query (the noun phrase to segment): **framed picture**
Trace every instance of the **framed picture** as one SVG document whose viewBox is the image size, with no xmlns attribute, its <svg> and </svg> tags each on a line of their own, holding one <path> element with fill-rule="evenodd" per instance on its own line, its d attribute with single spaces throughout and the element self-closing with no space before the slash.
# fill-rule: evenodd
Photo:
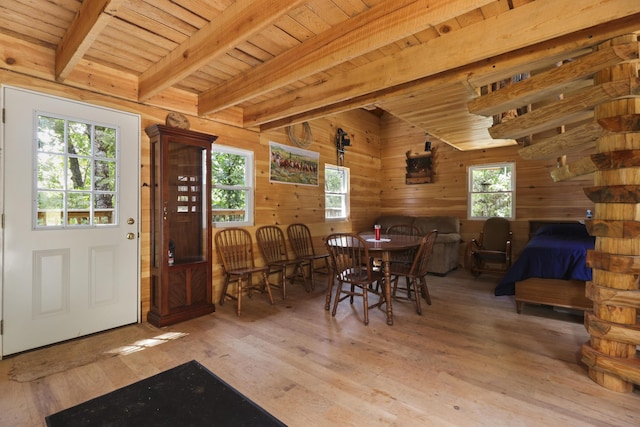
<svg viewBox="0 0 640 427">
<path fill-rule="evenodd" d="M 276 143 L 270 141 L 270 182 L 301 185 L 318 186 L 318 175 L 319 153 Z"/>
</svg>

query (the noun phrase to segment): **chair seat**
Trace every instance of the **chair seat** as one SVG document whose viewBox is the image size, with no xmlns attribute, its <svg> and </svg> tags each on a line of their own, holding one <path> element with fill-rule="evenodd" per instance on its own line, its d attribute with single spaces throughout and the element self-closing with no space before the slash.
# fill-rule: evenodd
<svg viewBox="0 0 640 427">
<path fill-rule="evenodd" d="M 243 268 L 233 269 L 227 272 L 227 273 L 235 275 L 246 275 L 268 271 L 268 267 L 264 266 L 262 267 L 253 267 Z"/>
<path fill-rule="evenodd" d="M 340 280 L 347 281 L 351 283 L 356 283 L 369 284 L 369 280 L 368 271 L 366 267 L 364 267 L 359 269 L 355 268 L 351 268 L 343 271 L 338 274 Z M 383 280 L 384 274 L 380 271 L 373 270 L 371 276 L 374 281 Z"/>
<path fill-rule="evenodd" d="M 505 253 L 498 251 L 481 250 L 474 252 L 475 256 L 486 262 L 502 263 L 506 262 L 507 257 Z"/>
<path fill-rule="evenodd" d="M 305 255 L 298 257 L 305 260 L 315 260 L 326 259 L 330 256 L 327 254 L 314 254 L 312 255 Z"/>
<path fill-rule="evenodd" d="M 398 262 L 392 262 L 390 266 L 390 272 L 392 276 L 395 275 L 406 276 L 410 274 L 411 270 L 412 263 Z"/>
</svg>

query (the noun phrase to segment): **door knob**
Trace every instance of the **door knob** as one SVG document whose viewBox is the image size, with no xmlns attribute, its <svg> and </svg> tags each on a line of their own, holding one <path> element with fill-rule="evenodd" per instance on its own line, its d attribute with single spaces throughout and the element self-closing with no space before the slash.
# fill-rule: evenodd
<svg viewBox="0 0 640 427">
<path fill-rule="evenodd" d="M 126 236 L 128 240 L 133 240 L 135 238 L 135 234 L 130 232 L 129 234 L 128 232 Z"/>
</svg>

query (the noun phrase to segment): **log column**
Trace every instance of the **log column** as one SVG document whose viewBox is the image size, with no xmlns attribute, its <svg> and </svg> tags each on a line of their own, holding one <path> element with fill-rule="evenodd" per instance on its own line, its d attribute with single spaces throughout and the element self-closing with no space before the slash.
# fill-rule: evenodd
<svg viewBox="0 0 640 427">
<path fill-rule="evenodd" d="M 595 204 L 594 219 L 586 222 L 589 232 L 597 238 L 594 250 L 588 252 L 587 261 L 593 272 L 593 280 L 587 284 L 587 295 L 593 302 L 593 312 L 585 312 L 585 326 L 590 335 L 590 340 L 582 346 L 582 360 L 588 365 L 590 378 L 607 389 L 622 392 L 632 392 L 634 383 L 640 385 L 640 362 L 636 355 L 636 345 L 640 345 L 640 328 L 637 318 L 640 299 L 638 280 L 640 273 L 640 97 L 632 92 L 631 96 L 603 103 L 595 107 L 595 119 L 608 132 L 596 142 L 596 154 L 591 157 L 599 169 L 595 172 L 594 186 L 585 189 L 585 193 Z M 626 79 L 630 81 L 632 86 L 639 84 L 638 73 L 638 60 L 619 64 L 597 73 L 594 79 L 595 85 Z M 613 39 L 606 45 L 638 42 L 636 34 Z"/>
</svg>

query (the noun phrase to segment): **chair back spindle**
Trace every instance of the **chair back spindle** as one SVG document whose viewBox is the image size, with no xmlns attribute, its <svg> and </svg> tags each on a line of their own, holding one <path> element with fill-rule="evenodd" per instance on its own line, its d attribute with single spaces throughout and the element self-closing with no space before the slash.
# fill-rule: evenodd
<svg viewBox="0 0 640 427">
<path fill-rule="evenodd" d="M 292 278 L 301 277 L 305 288 L 308 292 L 312 289 L 307 283 L 306 276 L 302 268 L 303 260 L 298 258 L 290 259 L 287 252 L 284 234 L 280 227 L 274 225 L 260 226 L 256 231 L 256 237 L 260 251 L 269 269 L 269 275 L 275 274 L 279 274 L 279 279 L 278 286 L 281 286 L 283 299 L 286 298 L 287 267 L 292 267 L 293 271 Z"/>
<path fill-rule="evenodd" d="M 219 304 L 224 306 L 225 298 L 228 297 L 237 301 L 236 313 L 239 316 L 241 312 L 241 304 L 243 291 L 247 289 L 249 297 L 254 289 L 267 292 L 270 303 L 274 304 L 267 273 L 269 268 L 265 267 L 256 267 L 253 250 L 253 244 L 251 235 L 246 229 L 233 227 L 222 229 L 217 232 L 214 238 L 217 253 L 223 268 L 225 276 L 224 282 Z M 260 274 L 262 277 L 262 288 L 252 284 L 252 274 Z M 228 292 L 230 282 L 237 282 L 237 293 L 234 295 Z"/>
</svg>

